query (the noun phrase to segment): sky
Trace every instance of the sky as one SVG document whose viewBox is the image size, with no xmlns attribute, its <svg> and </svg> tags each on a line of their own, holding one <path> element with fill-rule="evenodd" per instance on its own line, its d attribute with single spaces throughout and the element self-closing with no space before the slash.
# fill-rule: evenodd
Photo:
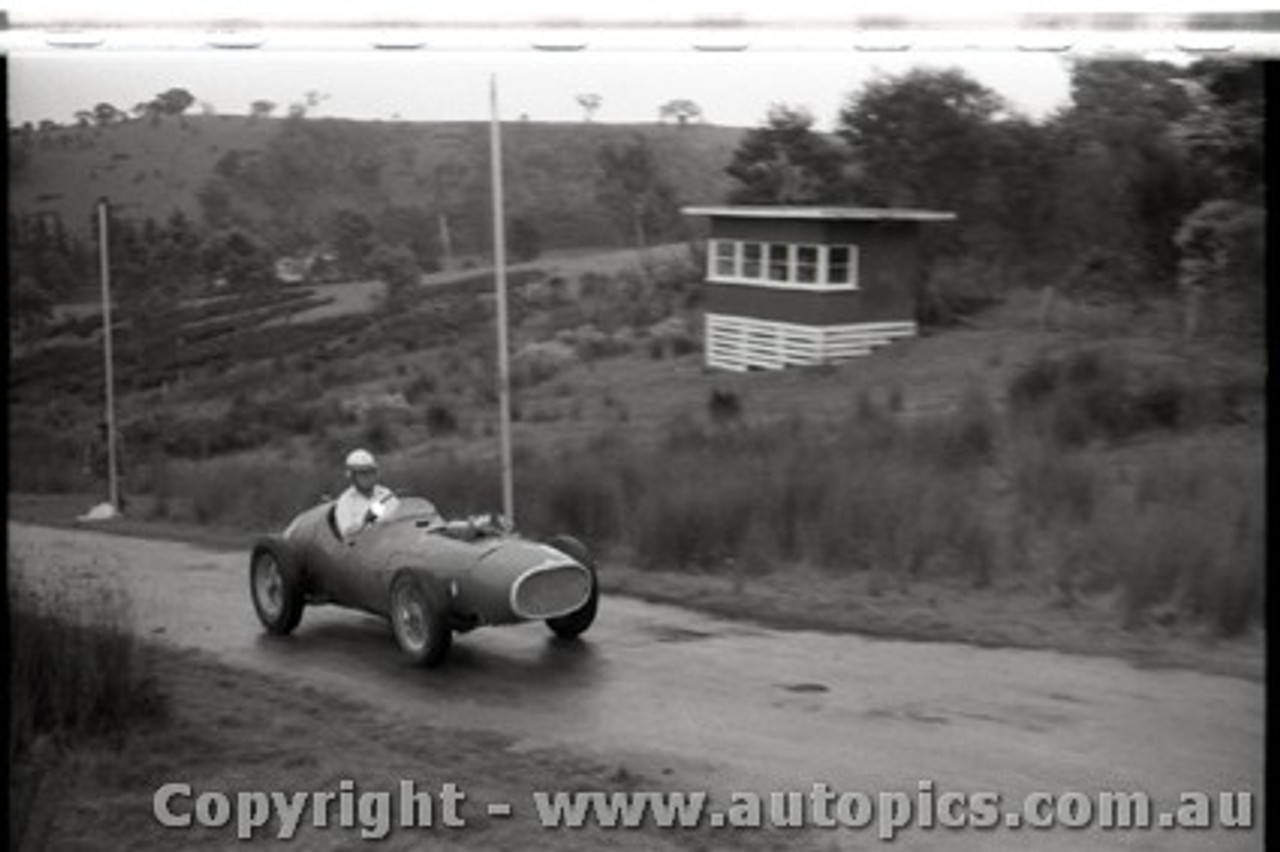
<svg viewBox="0 0 1280 852">
<path fill-rule="evenodd" d="M 937 53 L 926 56 L 825 51 L 806 52 L 783 50 L 731 52 L 659 51 L 457 51 L 442 53 L 415 51 L 91 51 L 62 49 L 11 53 L 9 61 L 9 119 L 15 125 L 47 119 L 70 124 L 76 112 L 106 101 L 126 111 L 173 86 L 185 88 L 220 114 L 245 115 L 254 99 L 275 101 L 279 114 L 314 90 L 325 97 L 308 115 L 374 119 L 433 120 L 487 120 L 490 78 L 497 78 L 500 117 L 505 120 L 576 121 L 584 117 L 576 96 L 593 92 L 603 99 L 594 119 L 605 122 L 656 122 L 660 105 L 673 99 L 690 99 L 700 106 L 707 122 L 733 126 L 759 126 L 775 102 L 809 109 L 821 129 L 831 129 L 847 98 L 878 74 L 901 74 L 916 66 L 959 67 L 1007 99 L 1015 109 L 1037 119 L 1068 102 L 1068 76 L 1060 55 L 1006 52 L 982 56 L 960 53 Z"/>
</svg>

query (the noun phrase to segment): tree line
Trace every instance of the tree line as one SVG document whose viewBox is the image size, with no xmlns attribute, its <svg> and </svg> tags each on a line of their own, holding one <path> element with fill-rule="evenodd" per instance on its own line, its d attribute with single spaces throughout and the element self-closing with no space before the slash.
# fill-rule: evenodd
<svg viewBox="0 0 1280 852">
<path fill-rule="evenodd" d="M 1003 99 L 959 70 L 922 70 L 872 79 L 843 103 L 834 135 L 816 132 L 810 112 L 783 104 L 771 109 L 762 125 L 745 133 L 724 168 L 730 203 L 923 207 L 956 211 L 958 224 L 926 231 L 923 245 L 931 261 L 926 304 L 939 312 L 1034 281 L 1082 296 L 1142 300 L 1152 295 L 1178 294 L 1193 302 L 1229 303 L 1260 327 L 1263 214 L 1263 95 L 1260 66 L 1245 62 L 1201 61 L 1186 66 L 1140 61 L 1078 61 L 1071 69 L 1071 104 L 1041 122 L 1017 115 Z M 305 119 L 322 95 L 310 92 L 261 148 L 224 151 L 198 194 L 200 218 L 116 222 L 122 291 L 189 294 L 216 282 L 252 288 L 274 280 L 276 258 L 295 257 L 304 274 L 328 278 L 381 277 L 396 289 L 427 272 L 488 251 L 490 222 L 486 129 L 477 125 L 444 128 L 424 143 L 411 127 Z M 670 138 L 602 127 L 562 134 L 517 122 L 506 136 L 509 240 L 513 258 L 528 261 L 550 246 L 641 246 L 690 236 L 680 204 L 707 201 L 708 176 L 689 169 L 694 131 L 670 130 Z M 10 216 L 11 331 L 30 337 L 76 280 L 94 280 L 93 247 L 45 217 Z M 150 115 L 181 115 L 196 101 L 189 91 L 174 88 L 152 99 Z M 257 100 L 250 112 L 269 116 L 275 105 Z"/>
<path fill-rule="evenodd" d="M 811 113 L 780 104 L 739 145 L 728 168 L 736 183 L 729 200 L 747 204 L 837 204 L 945 209 L 959 214 L 957 227 L 933 229 L 924 236 L 933 265 L 931 288 L 940 293 L 979 289 L 1001 292 L 1012 286 L 1038 281 L 1080 296 L 1141 300 L 1155 294 L 1175 294 L 1234 306 L 1239 321 L 1261 328 L 1264 139 L 1262 69 L 1256 62 L 1199 61 L 1186 66 L 1146 61 L 1077 61 L 1071 69 L 1071 104 L 1039 123 L 1016 114 L 1002 98 L 958 70 L 923 70 L 872 80 L 843 104 L 834 136 L 815 132 Z"/>
</svg>

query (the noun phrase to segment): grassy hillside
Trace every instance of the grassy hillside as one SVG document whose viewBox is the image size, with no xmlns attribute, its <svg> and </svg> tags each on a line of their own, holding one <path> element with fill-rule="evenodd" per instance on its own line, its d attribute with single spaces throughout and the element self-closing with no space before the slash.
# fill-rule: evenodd
<svg viewBox="0 0 1280 852">
<path fill-rule="evenodd" d="M 315 118 L 291 124 L 287 119 L 207 116 L 132 121 L 103 128 L 65 128 L 12 134 L 11 211 L 16 214 L 55 214 L 76 234 L 88 237 L 93 204 L 105 194 L 130 218 L 163 220 L 176 208 L 198 221 L 203 211 L 197 195 L 219 176 L 230 186 L 236 204 L 251 207 L 262 200 L 252 197 L 250 171 L 255 164 L 285 168 L 312 154 L 333 168 L 331 183 L 298 187 L 291 204 L 320 208 L 343 201 L 372 208 L 383 205 L 448 207 L 460 217 L 470 208 L 486 209 L 488 184 L 488 125 L 481 123 L 358 122 Z M 723 170 L 743 130 L 709 126 L 520 123 L 505 126 L 504 151 L 509 212 L 512 217 L 557 210 L 560 223 L 585 221 L 584 212 L 600 217 L 596 202 L 597 150 L 643 138 L 655 153 L 663 179 L 677 190 L 679 201 L 698 202 L 721 199 L 729 181 Z M 274 141 L 279 141 L 288 126 L 308 131 L 294 151 L 282 150 L 283 163 L 263 163 Z M 591 244 L 550 218 L 544 220 L 546 245 Z"/>
<path fill-rule="evenodd" d="M 670 228 L 672 203 L 719 198 L 738 131 L 710 128 L 512 124 L 505 133 L 508 215 L 539 232 L 541 252 L 510 270 L 511 341 L 518 519 L 526 532 L 572 531 L 612 559 L 649 571 L 749 579 L 821 575 L 853 580 L 869 599 L 941 583 L 956 594 L 1014 594 L 1138 630 L 1169 627 L 1191 635 L 1234 636 L 1260 624 L 1265 524 L 1261 510 L 1266 361 L 1258 339 L 1212 335 L 1187 342 L 1173 298 L 1086 300 L 1069 292 L 1053 303 L 1012 285 L 1000 305 L 848 365 L 728 376 L 701 365 L 700 256 Z M 413 241 L 447 218 L 458 268 L 425 276 L 231 287 L 215 296 L 178 293 L 157 312 L 138 300 L 117 313 L 116 383 L 129 514 L 156 520 L 267 530 L 342 483 L 338 462 L 352 446 L 367 446 L 384 457 L 389 485 L 431 496 L 451 515 L 494 509 L 498 503 L 493 277 L 485 267 L 488 179 L 486 126 L 201 118 L 37 134 L 15 166 L 14 209 L 60 212 L 69 228 L 104 191 L 136 216 L 164 217 L 167 204 L 238 227 L 282 252 L 327 239 L 340 252 L 345 241 L 371 257 L 368 236 L 435 253 Z M 104 473 L 93 464 L 93 440 L 103 403 L 98 319 L 63 309 L 55 322 L 10 348 L 10 488 L 26 493 L 101 494 Z M 661 246 L 631 250 L 629 226 L 605 198 L 600 150 L 640 140 L 651 154 L 661 217 L 642 223 Z M 134 270 L 141 290 L 166 286 L 170 267 L 141 251 Z"/>
<path fill-rule="evenodd" d="M 831 576 L 869 600 L 943 586 L 949 594 L 1010 594 L 1134 630 L 1171 628 L 1187 635 L 1234 636 L 1260 624 L 1265 524 L 1262 497 L 1265 360 L 1256 346 L 1227 340 L 1182 341 L 1175 305 L 1058 305 L 1043 326 L 1038 299 L 1025 291 L 971 320 L 841 366 L 738 375 L 706 371 L 701 362 L 696 264 L 686 245 L 658 251 L 548 257 L 510 274 L 518 519 L 527 533 L 572 530 L 610 558 L 646 571 L 783 583 L 789 576 Z M 122 329 L 119 415 L 124 428 L 125 488 L 134 517 L 260 530 L 274 528 L 321 495 L 342 488 L 339 460 L 354 445 L 368 446 L 383 457 L 388 483 L 401 492 L 429 494 L 451 516 L 494 509 L 499 503 L 492 275 L 478 272 L 429 276 L 400 310 L 380 310 L 379 286 L 295 288 L 192 305 L 173 321 L 183 343 L 168 354 Z M 92 320 L 66 320 L 59 345 L 32 350 L 14 364 L 10 384 L 11 487 L 20 492 L 85 493 L 101 486 L 81 462 L 99 413 L 100 368 Z"/>
</svg>

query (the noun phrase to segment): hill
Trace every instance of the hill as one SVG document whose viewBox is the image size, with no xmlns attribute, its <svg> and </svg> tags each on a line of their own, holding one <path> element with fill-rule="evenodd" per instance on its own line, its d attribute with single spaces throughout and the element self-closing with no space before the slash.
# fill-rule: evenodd
<svg viewBox="0 0 1280 852">
<path fill-rule="evenodd" d="M 127 219 L 163 221 L 175 210 L 205 225 L 250 224 L 277 243 L 277 251 L 291 251 L 307 237 L 324 237 L 325 216 L 350 206 L 378 223 L 390 209 L 417 210 L 434 231 L 439 215 L 446 215 L 461 253 L 483 249 L 489 202 L 489 126 L 484 123 L 361 122 L 331 119 L 280 119 L 225 116 L 188 116 L 129 121 L 109 126 L 11 130 L 11 213 L 18 216 L 53 216 L 76 237 L 89 238 L 94 203 L 108 196 Z M 720 200 L 730 183 L 723 170 L 744 130 L 712 126 L 569 124 L 521 122 L 504 124 L 504 171 L 509 218 L 536 224 L 543 247 L 625 244 L 631 232 L 609 226 L 612 217 L 600 205 L 601 149 L 642 144 L 651 154 L 657 178 L 672 190 L 674 203 Z"/>
</svg>

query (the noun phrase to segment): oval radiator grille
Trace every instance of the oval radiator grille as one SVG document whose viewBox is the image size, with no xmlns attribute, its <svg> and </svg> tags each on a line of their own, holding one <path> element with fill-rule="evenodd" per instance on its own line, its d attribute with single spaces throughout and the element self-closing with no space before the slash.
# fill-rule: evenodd
<svg viewBox="0 0 1280 852">
<path fill-rule="evenodd" d="M 553 617 L 573 611 L 585 602 L 590 591 L 590 579 L 588 573 L 576 566 L 558 566 L 530 571 L 518 579 L 512 593 L 512 605 L 517 614 L 525 618 L 538 619 Z"/>
</svg>

